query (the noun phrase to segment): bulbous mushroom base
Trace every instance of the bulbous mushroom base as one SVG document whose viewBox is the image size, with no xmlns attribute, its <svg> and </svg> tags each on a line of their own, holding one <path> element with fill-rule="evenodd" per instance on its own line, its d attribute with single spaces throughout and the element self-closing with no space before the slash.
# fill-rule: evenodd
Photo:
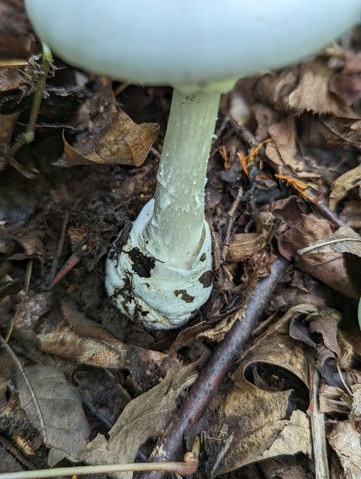
<svg viewBox="0 0 361 479">
<path fill-rule="evenodd" d="M 107 258 L 105 286 L 110 297 L 121 312 L 131 319 L 142 322 L 147 328 L 158 329 L 170 329 L 182 326 L 190 319 L 209 298 L 212 288 L 212 270 L 211 237 L 208 224 L 204 221 L 204 239 L 199 251 L 190 269 L 183 269 L 172 267 L 152 256 L 147 251 L 145 245 L 144 231 L 152 215 L 154 201 L 152 200 L 146 204 L 133 224 L 129 237 L 125 245 L 118 251 L 116 240 Z"/>
</svg>

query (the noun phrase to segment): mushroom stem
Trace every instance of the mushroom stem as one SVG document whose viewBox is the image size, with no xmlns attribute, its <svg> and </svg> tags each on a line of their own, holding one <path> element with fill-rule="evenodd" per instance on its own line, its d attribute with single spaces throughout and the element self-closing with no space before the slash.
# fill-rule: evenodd
<svg viewBox="0 0 361 479">
<path fill-rule="evenodd" d="M 210 92 L 198 91 L 191 94 L 180 91 L 174 90 L 167 130 L 158 172 L 153 216 L 148 226 L 146 234 L 148 241 L 147 249 L 155 257 L 173 267 L 189 268 L 199 251 L 204 233 L 204 189 L 206 181 L 207 164 L 216 122 L 220 96 L 219 92 Z"/>
<path fill-rule="evenodd" d="M 180 89 L 174 89 L 169 120 L 157 177 L 156 197 L 146 204 L 134 222 L 128 239 L 125 245 L 119 245 L 117 240 L 107 259 L 106 288 L 113 301 L 122 312 L 129 317 L 144 323 L 147 327 L 165 329 L 178 327 L 184 324 L 209 298 L 212 288 L 212 247 L 209 227 L 204 218 L 204 190 L 206 179 L 207 163 L 216 120 L 221 89 L 213 87 L 211 91 L 200 91 L 184 92 Z"/>
</svg>

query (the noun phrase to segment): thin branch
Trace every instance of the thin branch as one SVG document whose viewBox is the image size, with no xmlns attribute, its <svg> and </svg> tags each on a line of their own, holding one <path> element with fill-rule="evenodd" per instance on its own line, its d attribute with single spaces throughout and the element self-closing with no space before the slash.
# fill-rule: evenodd
<svg viewBox="0 0 361 479">
<path fill-rule="evenodd" d="M 254 290 L 249 300 L 240 311 L 235 312 L 237 318 L 232 328 L 223 341 L 216 347 L 198 380 L 189 393 L 166 435 L 158 444 L 153 452 L 151 460 L 156 462 L 167 461 L 177 457 L 181 450 L 183 442 L 183 438 L 187 428 L 195 423 L 201 418 L 214 395 L 215 392 L 226 376 L 232 365 L 242 352 L 257 324 L 272 294 L 289 263 L 284 258 L 279 258 L 273 263 L 270 276 L 259 281 Z M 158 479 L 162 477 L 161 471 L 140 476 L 149 479 Z"/>
</svg>

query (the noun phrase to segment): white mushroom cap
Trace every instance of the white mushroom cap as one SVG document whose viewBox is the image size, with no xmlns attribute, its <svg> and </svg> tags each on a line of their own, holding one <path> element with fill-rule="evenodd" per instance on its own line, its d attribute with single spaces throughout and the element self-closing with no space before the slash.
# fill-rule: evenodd
<svg viewBox="0 0 361 479">
<path fill-rule="evenodd" d="M 177 86 L 191 84 L 201 85 L 232 80 L 264 70 L 280 68 L 316 52 L 343 33 L 359 20 L 361 9 L 361 0 L 32 0 L 24 0 L 30 18 L 41 39 L 60 57 L 69 63 L 95 73 L 130 82 L 142 82 L 149 85 L 168 85 Z"/>
</svg>

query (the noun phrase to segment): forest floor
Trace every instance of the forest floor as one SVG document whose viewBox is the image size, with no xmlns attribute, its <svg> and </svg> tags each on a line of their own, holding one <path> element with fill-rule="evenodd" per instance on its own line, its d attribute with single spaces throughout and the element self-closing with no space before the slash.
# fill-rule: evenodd
<svg viewBox="0 0 361 479">
<path fill-rule="evenodd" d="M 291 68 L 239 81 L 232 92 L 222 97 L 216 133 L 209 162 L 205 212 L 214 238 L 214 289 L 210 300 L 183 330 L 152 331 L 123 317 L 108 298 L 104 286 L 104 263 L 112 243 L 155 192 L 157 169 L 171 101 L 172 88 L 121 84 L 74 69 L 55 57 L 47 80 L 32 143 L 19 146 L 17 142 L 27 128 L 35 91 L 42 74 L 41 45 L 36 41 L 20 0 L 1 0 L 0 5 L 0 325 L 0 473 L 68 465 L 146 462 L 157 444 L 167 460 L 180 460 L 199 438 L 198 469 L 190 477 L 232 477 L 252 479 L 361 478 L 361 447 L 359 438 L 361 389 L 361 334 L 356 310 L 361 289 L 361 28 L 317 56 Z M 242 317 L 251 322 L 242 328 Z"/>
</svg>

